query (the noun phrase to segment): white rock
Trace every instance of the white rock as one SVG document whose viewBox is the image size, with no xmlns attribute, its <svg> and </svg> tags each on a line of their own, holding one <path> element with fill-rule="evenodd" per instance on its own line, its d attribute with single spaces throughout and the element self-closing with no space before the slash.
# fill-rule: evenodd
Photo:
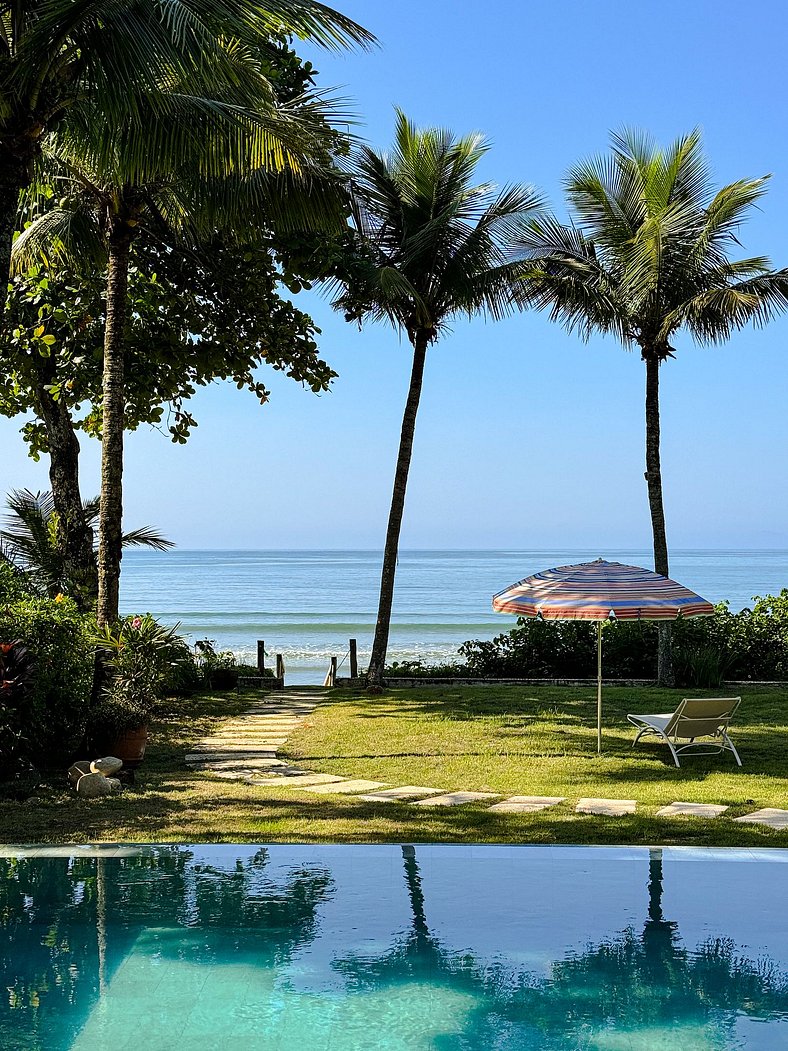
<svg viewBox="0 0 788 1051">
<path fill-rule="evenodd" d="M 77 783 L 77 793 L 86 798 L 91 798 L 109 795 L 112 791 L 112 787 L 109 781 L 103 774 L 96 772 L 91 772 L 82 775 Z"/>
<path fill-rule="evenodd" d="M 112 756 L 108 756 L 91 762 L 90 767 L 91 772 L 99 773 L 105 776 L 110 776 L 115 774 L 122 769 L 123 764 L 122 760 Z"/>
<path fill-rule="evenodd" d="M 89 761 L 77 761 L 68 769 L 68 777 L 72 784 L 76 785 L 81 776 L 87 773 L 91 772 L 91 765 Z"/>
</svg>

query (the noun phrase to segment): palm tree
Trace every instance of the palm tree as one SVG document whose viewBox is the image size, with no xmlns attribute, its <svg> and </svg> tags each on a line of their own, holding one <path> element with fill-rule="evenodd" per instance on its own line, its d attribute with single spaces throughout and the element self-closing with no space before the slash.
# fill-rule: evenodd
<svg viewBox="0 0 788 1051">
<path fill-rule="evenodd" d="M 333 305 L 350 321 L 386 321 L 406 334 L 413 348 L 411 379 L 404 413 L 383 559 L 378 615 L 367 677 L 371 684 L 381 683 L 386 658 L 399 539 L 417 414 L 428 346 L 444 334 L 453 318 L 481 314 L 496 320 L 510 313 L 523 298 L 514 249 L 525 231 L 526 221 L 541 204 L 533 188 L 514 185 L 498 191 L 492 183 L 475 183 L 476 169 L 490 147 L 478 134 L 457 138 L 444 129 L 417 129 L 397 110 L 394 150 L 384 155 L 364 146 L 351 157 L 352 228 L 350 249 L 332 283 L 341 290 Z"/>
<path fill-rule="evenodd" d="M 74 104 L 58 135 L 42 156 L 46 179 L 65 195 L 58 206 L 43 211 L 14 242 L 14 264 L 23 268 L 42 256 L 60 264 L 83 253 L 105 257 L 107 269 L 106 312 L 103 353 L 101 499 L 98 527 L 99 538 L 97 618 L 100 628 L 117 618 L 122 550 L 122 490 L 125 378 L 124 348 L 128 306 L 128 276 L 132 243 L 145 227 L 161 241 L 177 237 L 197 244 L 200 236 L 214 233 L 217 222 L 248 228 L 249 223 L 325 225 L 338 230 L 344 201 L 336 173 L 325 170 L 337 137 L 327 118 L 333 109 L 322 96 L 306 93 L 292 102 L 278 103 L 258 52 L 249 51 L 237 62 L 266 89 L 259 112 L 248 120 L 228 120 L 226 112 L 208 100 L 183 97 L 177 107 L 161 115 L 148 99 L 138 99 L 136 108 L 150 117 L 141 127 L 130 123 L 114 135 L 89 103 Z M 142 174 L 137 158 L 147 150 L 149 156 Z M 36 209 L 34 186 L 29 207 Z"/>
<path fill-rule="evenodd" d="M 42 143 L 72 109 L 88 99 L 101 124 L 116 129 L 130 122 L 142 128 L 148 113 L 138 107 L 139 98 L 148 97 L 159 115 L 176 112 L 181 94 L 206 99 L 206 106 L 219 97 L 231 106 L 259 111 L 261 94 L 258 79 L 249 76 L 241 61 L 247 49 L 268 48 L 272 35 L 283 32 L 329 47 L 372 44 L 374 37 L 350 19 L 313 0 L 269 0 L 229 3 L 224 0 L 117 0 L 111 6 L 100 0 L 0 0 L 0 275 L 7 275 L 20 192 L 30 184 Z M 142 148 L 136 157 L 140 176 L 144 178 L 149 154 Z"/>
<path fill-rule="evenodd" d="M 697 130 L 663 149 L 641 132 L 629 131 L 612 136 L 611 154 L 576 165 L 564 180 L 572 217 L 569 226 L 548 215 L 534 220 L 522 245 L 530 258 L 525 284 L 531 303 L 587 340 L 593 332 L 614 334 L 627 349 L 637 346 L 646 369 L 646 478 L 652 528 L 655 572 L 668 576 L 669 566 L 661 474 L 659 388 L 660 366 L 676 353 L 672 341 L 684 329 L 700 344 L 721 343 L 750 321 L 761 326 L 788 306 L 788 271 L 773 271 L 765 256 L 732 260 L 729 253 L 738 246 L 737 231 L 747 212 L 764 195 L 766 178 L 740 180 L 714 191 Z M 660 627 L 658 680 L 667 686 L 673 682 L 669 625 Z"/>
<path fill-rule="evenodd" d="M 61 531 L 58 526 L 58 514 L 51 491 L 13 490 L 7 497 L 8 512 L 4 526 L 0 530 L 0 558 L 24 576 L 35 591 L 52 598 L 62 593 L 71 596 L 85 609 L 95 601 L 97 589 L 97 548 L 94 544 L 92 566 L 82 568 L 78 574 L 63 548 Z M 159 551 L 169 550 L 176 545 L 151 527 L 145 526 L 123 534 L 121 541 L 123 547 L 144 547 Z M 99 497 L 84 500 L 82 513 L 86 528 L 93 534 L 99 514 Z"/>
</svg>

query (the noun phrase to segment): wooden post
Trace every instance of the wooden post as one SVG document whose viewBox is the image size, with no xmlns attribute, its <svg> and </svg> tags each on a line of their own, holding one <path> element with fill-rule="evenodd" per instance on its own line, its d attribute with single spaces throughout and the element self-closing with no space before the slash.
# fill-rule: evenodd
<svg viewBox="0 0 788 1051">
<path fill-rule="evenodd" d="M 350 638 L 349 643 L 350 677 L 353 679 L 357 678 L 358 674 L 357 644 L 357 640 Z"/>
<path fill-rule="evenodd" d="M 261 676 L 264 674 L 265 666 L 265 653 L 264 640 L 257 640 L 257 666 Z"/>
<path fill-rule="evenodd" d="M 285 675 L 285 669 L 284 662 L 282 654 L 276 654 L 276 677 L 283 680 Z"/>
<path fill-rule="evenodd" d="M 337 671 L 337 657 L 332 655 L 331 659 L 330 680 L 330 686 L 334 687 L 336 685 Z"/>
</svg>

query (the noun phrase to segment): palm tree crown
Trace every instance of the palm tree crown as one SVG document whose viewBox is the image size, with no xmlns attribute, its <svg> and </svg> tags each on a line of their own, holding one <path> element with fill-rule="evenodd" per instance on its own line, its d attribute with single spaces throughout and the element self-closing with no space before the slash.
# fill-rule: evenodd
<svg viewBox="0 0 788 1051">
<path fill-rule="evenodd" d="M 587 339 L 593 331 L 614 333 L 626 346 L 639 345 L 644 356 L 653 352 L 663 359 L 672 353 L 671 339 L 683 327 L 700 343 L 721 342 L 747 323 L 764 324 L 788 305 L 788 271 L 773 272 L 768 259 L 762 256 L 731 261 L 730 252 L 739 245 L 737 232 L 748 211 L 764 194 L 768 177 L 739 180 L 713 192 L 709 167 L 702 152 L 699 131 L 694 131 L 663 150 L 644 134 L 629 131 L 613 136 L 611 153 L 571 168 L 565 181 L 567 198 L 573 212 L 571 225 L 565 225 L 549 215 L 533 220 L 522 245 L 531 260 L 526 283 L 532 303 Z"/>
<path fill-rule="evenodd" d="M 355 153 L 349 165 L 352 190 L 352 241 L 357 253 L 351 257 L 334 305 L 351 320 L 387 320 L 411 336 L 420 330 L 435 339 L 458 314 L 472 317 L 480 312 L 496 320 L 516 309 L 520 290 L 517 284 L 519 242 L 525 234 L 527 220 L 542 203 L 531 186 L 509 186 L 500 191 L 491 183 L 474 183 L 475 172 L 490 146 L 479 134 L 456 138 L 444 129 L 417 129 L 401 111 L 397 111 L 394 150 L 384 155 L 364 146 Z"/>
</svg>

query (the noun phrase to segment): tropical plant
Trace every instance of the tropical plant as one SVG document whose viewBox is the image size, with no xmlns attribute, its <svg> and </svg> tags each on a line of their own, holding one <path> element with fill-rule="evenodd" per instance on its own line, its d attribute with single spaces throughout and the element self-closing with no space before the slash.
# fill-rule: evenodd
<svg viewBox="0 0 788 1051">
<path fill-rule="evenodd" d="M 383 558 L 378 614 L 368 673 L 370 684 L 381 683 L 388 641 L 398 547 L 417 414 L 428 347 L 441 337 L 456 317 L 483 315 L 496 320 L 510 313 L 523 298 L 514 249 L 524 235 L 527 220 L 540 207 L 540 199 L 530 186 L 510 186 L 498 191 L 492 183 L 474 183 L 477 167 L 490 147 L 478 134 L 457 138 L 444 129 L 418 129 L 397 110 L 394 148 L 390 154 L 381 154 L 364 146 L 354 153 L 349 164 L 352 201 L 351 229 L 347 251 L 331 279 L 339 291 L 333 304 L 350 321 L 385 321 L 406 334 L 414 350 L 410 382 L 404 414 Z"/>
<path fill-rule="evenodd" d="M 21 640 L 0 643 L 0 782 L 6 782 L 22 773 L 24 758 L 24 743 L 25 707 L 31 704 L 35 670 L 35 662 L 33 656 Z"/>
<path fill-rule="evenodd" d="M 0 602 L 0 640 L 19 640 L 31 654 L 36 666 L 29 699 L 19 711 L 25 758 L 38 768 L 67 759 L 83 738 L 91 703 L 91 686 L 94 668 L 94 649 L 87 634 L 92 615 L 81 612 L 73 600 L 61 595 L 56 598 L 27 597 L 8 602 Z"/>
<path fill-rule="evenodd" d="M 329 48 L 371 43 L 374 39 L 366 30 L 337 12 L 311 0 L 268 0 L 238 3 L 173 0 L 119 0 L 111 5 L 94 0 L 47 0 L 0 0 L 0 275 L 7 275 L 20 192 L 30 184 L 43 140 L 54 130 L 61 132 L 65 118 L 88 103 L 99 127 L 115 130 L 133 126 L 141 129 L 152 111 L 161 118 L 182 110 L 185 97 L 204 119 L 220 116 L 235 122 L 248 110 L 259 114 L 270 98 L 268 87 L 246 60 L 249 52 L 268 49 L 275 34 L 287 32 Z M 139 137 L 134 160 L 140 182 L 161 169 L 162 149 L 171 150 L 170 159 L 177 166 L 184 138 L 194 133 L 194 125 L 184 124 L 169 142 L 157 134 L 152 126 L 147 149 Z M 113 149 L 112 135 L 99 148 Z"/>
<path fill-rule="evenodd" d="M 177 633 L 178 625 L 168 629 L 161 625 L 149 614 L 124 617 L 113 625 L 105 625 L 92 633 L 92 640 L 102 654 L 105 676 L 100 703 L 91 714 L 92 730 L 100 735 L 103 732 L 121 733 L 147 723 L 155 709 L 173 664 L 188 659 L 188 653 Z"/>
<path fill-rule="evenodd" d="M 24 576 L 35 593 L 53 598 L 60 594 L 71 596 L 83 609 L 92 606 L 96 598 L 96 569 L 97 547 L 93 545 L 91 563 L 76 570 L 67 558 L 60 541 L 61 532 L 58 527 L 58 514 L 50 491 L 33 493 L 28 490 L 15 490 L 7 495 L 8 514 L 0 534 L 0 558 Z M 124 548 L 140 546 L 163 552 L 175 545 L 149 525 L 124 533 L 121 541 Z M 86 526 L 93 536 L 99 512 L 99 498 L 84 500 L 82 512 Z"/>
<path fill-rule="evenodd" d="M 530 260 L 525 281 L 530 303 L 587 340 L 593 332 L 613 333 L 627 349 L 637 346 L 646 369 L 646 477 L 653 538 L 655 572 L 668 576 L 669 568 L 661 472 L 659 386 L 660 366 L 675 353 L 675 337 L 684 329 L 700 344 L 721 343 L 750 321 L 761 326 L 788 306 L 788 270 L 774 271 L 764 256 L 732 260 L 729 255 L 739 246 L 738 230 L 748 211 L 765 194 L 766 178 L 739 180 L 714 191 L 698 130 L 663 148 L 642 132 L 627 131 L 612 136 L 611 154 L 578 164 L 565 177 L 566 193 L 572 214 L 569 226 L 549 215 L 534 219 L 522 244 Z M 668 685 L 673 677 L 670 650 L 670 625 L 661 627 L 657 680 Z"/>
</svg>

